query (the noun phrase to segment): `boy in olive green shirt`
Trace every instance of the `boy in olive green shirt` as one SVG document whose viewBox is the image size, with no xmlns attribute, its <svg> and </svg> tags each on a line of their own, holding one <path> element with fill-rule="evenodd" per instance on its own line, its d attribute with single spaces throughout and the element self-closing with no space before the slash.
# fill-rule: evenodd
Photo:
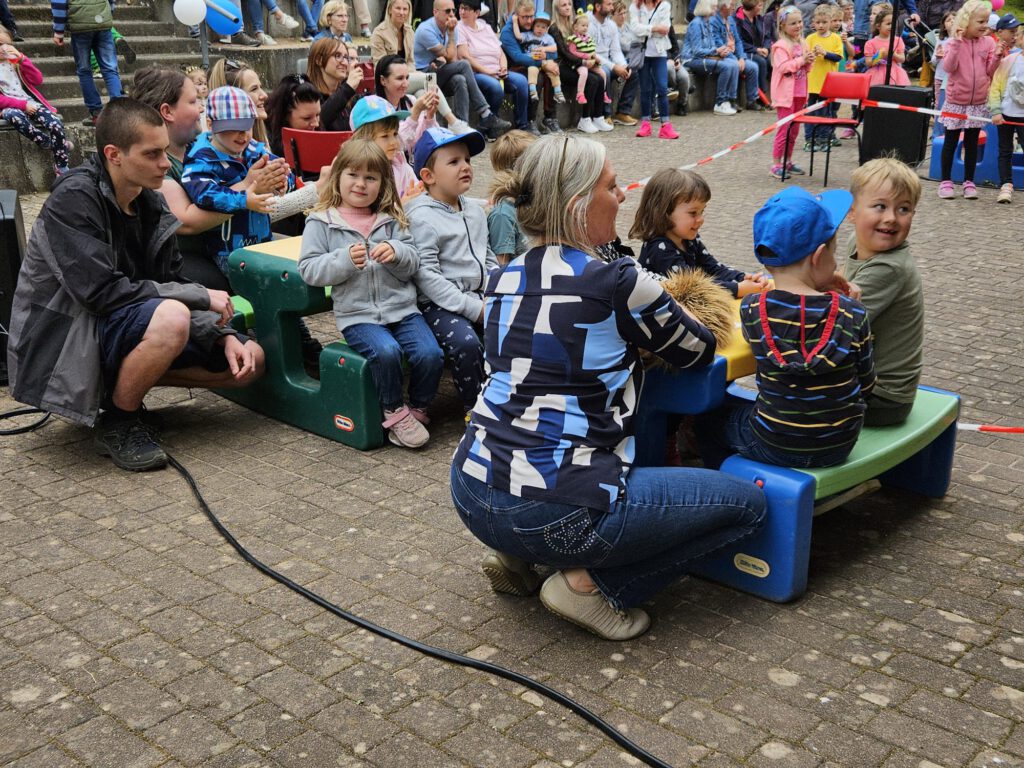
<svg viewBox="0 0 1024 768">
<path fill-rule="evenodd" d="M 880 158 L 866 163 L 853 173 L 851 183 L 854 202 L 849 215 L 855 228 L 847 250 L 846 277 L 861 294 L 858 298 L 866 309 L 873 335 L 874 360 L 877 380 L 874 390 L 866 399 L 865 426 L 880 426 L 903 423 L 911 411 L 923 365 L 924 301 L 920 276 L 906 241 L 921 192 L 920 180 L 910 168 L 899 160 Z"/>
</svg>

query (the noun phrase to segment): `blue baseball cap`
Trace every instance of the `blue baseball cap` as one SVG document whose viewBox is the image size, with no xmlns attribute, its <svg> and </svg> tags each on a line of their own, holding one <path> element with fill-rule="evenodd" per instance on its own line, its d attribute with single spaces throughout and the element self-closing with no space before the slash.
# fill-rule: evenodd
<svg viewBox="0 0 1024 768">
<path fill-rule="evenodd" d="M 535 14 L 534 19 L 534 24 L 538 21 L 544 21 L 550 24 L 551 18 L 549 14 L 543 11 L 542 11 Z"/>
<path fill-rule="evenodd" d="M 1021 22 L 1017 19 L 1013 13 L 1008 13 L 1000 17 L 995 29 L 999 31 L 1010 29 L 1015 29 L 1020 26 Z"/>
<path fill-rule="evenodd" d="M 476 131 L 471 131 L 461 134 L 457 134 L 445 128 L 435 127 L 426 130 L 417 142 L 414 151 L 413 169 L 418 178 L 421 171 L 434 151 L 444 146 L 459 142 L 465 143 L 471 157 L 483 152 L 486 143 L 482 134 Z"/>
<path fill-rule="evenodd" d="M 350 114 L 350 125 L 353 131 L 364 125 L 393 117 L 400 120 L 409 116 L 411 112 L 407 110 L 398 110 L 384 98 L 374 95 L 367 95 L 357 101 Z"/>
<path fill-rule="evenodd" d="M 766 266 L 783 266 L 797 262 L 812 254 L 819 246 L 831 240 L 852 205 L 853 195 L 847 190 L 830 190 L 814 196 L 802 188 L 793 186 L 785 189 L 772 196 L 755 214 L 753 220 L 753 234 L 755 254 L 760 263 Z"/>
</svg>

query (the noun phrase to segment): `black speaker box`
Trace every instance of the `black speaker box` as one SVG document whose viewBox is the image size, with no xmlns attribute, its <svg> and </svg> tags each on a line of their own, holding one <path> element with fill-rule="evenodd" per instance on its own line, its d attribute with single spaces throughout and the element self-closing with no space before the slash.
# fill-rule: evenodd
<svg viewBox="0 0 1024 768">
<path fill-rule="evenodd" d="M 0 191 L 0 385 L 7 385 L 7 345 L 11 316 L 12 302 L 25 247 L 24 228 L 19 198 L 16 190 L 4 189 Z"/>
<path fill-rule="evenodd" d="M 908 164 L 917 164 L 924 160 L 928 146 L 930 121 L 930 115 L 885 108 L 866 108 L 864 112 L 860 163 L 883 156 L 895 155 Z M 892 102 L 906 106 L 931 108 L 933 103 L 933 92 L 931 88 L 911 86 L 874 85 L 870 88 L 868 98 L 875 101 Z"/>
</svg>

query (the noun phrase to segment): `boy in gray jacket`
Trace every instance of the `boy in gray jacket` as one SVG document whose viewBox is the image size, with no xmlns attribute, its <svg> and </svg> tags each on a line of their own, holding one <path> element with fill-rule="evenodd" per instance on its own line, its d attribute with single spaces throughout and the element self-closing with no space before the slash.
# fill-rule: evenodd
<svg viewBox="0 0 1024 768">
<path fill-rule="evenodd" d="M 391 162 L 373 141 L 351 140 L 345 143 L 333 164 L 327 184 L 304 229 L 298 270 L 306 284 L 331 287 L 337 325 L 348 344 L 367 359 L 384 411 L 384 425 L 393 444 L 415 449 L 428 441 L 426 408 L 436 393 L 443 368 L 443 355 L 416 305 L 416 289 L 412 282 L 419 261 L 395 185 Z M 403 399 L 403 355 L 410 365 L 409 406 Z"/>
<path fill-rule="evenodd" d="M 486 216 L 482 207 L 464 197 L 474 180 L 470 157 L 484 151 L 484 137 L 476 131 L 458 135 L 441 128 L 431 128 L 424 132 L 414 148 L 414 169 L 423 182 L 427 192 L 408 203 L 407 211 L 420 262 L 414 281 L 419 293 L 420 308 L 430 328 L 453 368 L 453 380 L 466 411 L 473 407 L 484 381 L 483 348 L 480 336 L 484 306 L 483 295 L 488 272 L 497 267 L 497 260 L 489 245 Z"/>
</svg>

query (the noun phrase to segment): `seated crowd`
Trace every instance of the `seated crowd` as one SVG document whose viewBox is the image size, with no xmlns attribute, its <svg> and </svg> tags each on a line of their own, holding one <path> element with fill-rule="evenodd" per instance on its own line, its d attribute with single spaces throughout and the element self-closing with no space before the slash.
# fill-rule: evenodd
<svg viewBox="0 0 1024 768">
<path fill-rule="evenodd" d="M 305 75 L 289 75 L 268 95 L 257 72 L 242 62 L 221 59 L 208 72 L 205 114 L 195 79 L 169 67 L 137 71 L 130 96 L 111 100 L 98 117 L 96 157 L 58 179 L 34 226 L 14 302 L 10 346 L 13 397 L 94 427 L 97 448 L 126 470 L 155 469 L 168 462 L 142 400 L 153 386 L 245 387 L 265 372 L 259 340 L 233 330 L 229 253 L 285 232 L 302 235 L 298 271 L 309 285 L 331 287 L 335 321 L 346 342 L 367 359 L 391 443 L 415 449 L 429 441 L 430 410 L 446 360 L 468 424 L 452 464 L 452 498 L 466 526 L 491 550 L 481 565 L 497 592 L 540 595 L 547 609 L 608 639 L 634 638 L 650 624 L 642 604 L 710 552 L 758 530 L 766 504 L 761 489 L 714 471 L 733 452 L 764 463 L 798 467 L 833 466 L 848 458 L 863 425 L 897 425 L 909 417 L 921 372 L 924 321 L 922 285 L 907 242 L 922 186 L 915 173 L 896 159 L 871 160 L 853 172 L 850 190 L 815 195 L 785 187 L 752 216 L 755 254 L 772 276 L 734 269 L 715 259 L 699 235 L 712 190 L 692 171 L 661 170 L 646 183 L 630 235 L 644 243 L 637 258 L 617 242 L 615 220 L 623 195 L 603 145 L 584 137 L 538 137 L 500 120 L 495 88 L 537 105 L 540 77 L 579 104 L 589 127 L 605 123 L 607 85 L 630 70 L 592 57 L 613 35 L 615 5 L 603 0 L 588 27 L 575 24 L 571 0 L 558 0 L 548 29 L 528 0 L 519 0 L 500 37 L 480 22 L 478 0 L 462 0 L 457 24 L 452 0 L 434 0 L 434 17 L 407 35 L 408 0 L 390 0 L 388 29 L 376 35 L 375 94 L 361 94 L 353 50 L 334 35 L 313 42 Z M 717 346 L 708 325 L 665 291 L 678 272 L 700 272 L 740 304 L 741 328 L 758 364 L 756 401 L 734 400 L 669 434 L 665 468 L 632 468 L 632 421 L 643 382 L 642 349 L 679 368 L 707 366 Z M 768 39 L 756 36 L 749 51 L 740 38 L 758 25 L 759 3 L 736 24 L 729 0 L 718 0 L 718 15 L 699 9 L 691 26 L 708 72 L 733 60 L 756 87 Z M 657 103 L 662 138 L 673 138 L 665 94 L 670 26 L 656 2 L 631 5 L 631 30 L 643 32 L 640 132 L 647 136 Z M 353 135 L 315 179 L 298 177 L 281 157 L 284 128 L 352 130 Z M 467 195 L 487 139 L 494 139 L 489 210 Z M 692 434 L 705 469 L 675 467 L 680 434 Z M 799 10 L 782 9 L 777 24 L 785 39 L 800 47 Z M 538 71 L 506 78 L 517 59 L 503 52 L 511 39 Z M 847 216 L 853 224 L 843 272 L 837 269 L 837 229 Z M 785 51 L 787 72 L 806 72 L 814 58 L 774 42 Z M 321 345 L 303 328 L 303 357 L 315 369 Z M 832 20 L 816 14 L 817 34 L 825 38 Z M 542 585 L 535 564 L 556 569 Z M 547 68 L 550 30 L 557 66 Z"/>
</svg>

